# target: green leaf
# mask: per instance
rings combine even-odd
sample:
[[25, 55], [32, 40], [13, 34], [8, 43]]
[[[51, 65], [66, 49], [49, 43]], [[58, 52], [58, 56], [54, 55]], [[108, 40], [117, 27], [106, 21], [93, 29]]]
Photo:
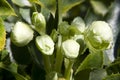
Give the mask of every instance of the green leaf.
[[32, 3], [35, 3], [41, 5], [43, 8], [44, 6], [44, 4], [39, 1], [41, 0], [28, 0]]
[[28, 80], [28, 79], [17, 73], [17, 71], [18, 65], [15, 63], [11, 63], [10, 65], [6, 65], [1, 62], [0, 63], [0, 68], [4, 69], [10, 72], [15, 76], [16, 80]]
[[102, 80], [105, 76], [106, 78], [107, 74], [106, 70], [102, 69], [97, 69], [92, 71], [91, 70], [89, 80]]
[[89, 80], [89, 75], [91, 71], [90, 69], [86, 69], [86, 70], [81, 71], [77, 73], [78, 74], [74, 76], [74, 80]]
[[[58, 6], [60, 11], [59, 12], [60, 14], [64, 14], [65, 13], [73, 7], [83, 2], [85, 0], [58, 0]], [[54, 16], [55, 16], [55, 12], [57, 8], [56, 5], [56, 0], [30, 0], [28, 1], [36, 3], [42, 6], [43, 7], [47, 8], [53, 15]]]
[[41, 5], [41, 7], [48, 9], [48, 13], [50, 11], [53, 15], [54, 16], [55, 16], [56, 6], [56, 0], [28, 0], [31, 2], [36, 3], [40, 5]]
[[104, 4], [100, 1], [94, 0], [92, 0], [90, 1], [93, 8], [96, 13], [101, 15], [104, 16], [108, 11], [108, 10], [105, 4]]
[[21, 7], [27, 6], [30, 7], [32, 6], [28, 0], [12, 0], [13, 3]]
[[86, 0], [57, 0], [59, 1], [58, 5], [59, 3], [59, 9], [61, 13], [59, 14], [64, 14], [65, 13], [73, 7], [85, 1]]
[[0, 16], [7, 16], [12, 15], [16, 16], [16, 15], [13, 9], [10, 5], [6, 0], [0, 0]]
[[44, 16], [46, 21], [48, 21], [50, 17], [50, 11], [47, 11], [49, 10], [45, 8], [41, 8], [41, 12]]
[[9, 55], [7, 50], [2, 50], [0, 54], [1, 54], [1, 60], [7, 59], [5, 58]]
[[3, 22], [3, 21], [0, 17], [0, 51], [3, 50], [4, 46], [5, 46], [6, 36], [5, 28]]
[[0, 62], [0, 68], [4, 69], [11, 72], [17, 73], [17, 64], [16, 63], [12, 63], [9, 65], [5, 65], [4, 63]]
[[97, 15], [98, 14], [95, 14], [93, 10], [91, 8], [89, 9], [88, 10], [88, 11], [86, 15], [84, 20], [86, 24], [86, 27], [90, 26], [90, 25], [93, 21], [100, 20], [101, 20], [102, 17]]
[[31, 23], [30, 13], [30, 9], [26, 9], [20, 8], [20, 13], [23, 18], [23, 19], [29, 23]]
[[95, 53], [90, 53], [81, 64], [78, 68], [76, 72], [77, 73], [80, 71], [87, 69], [98, 69], [102, 67], [103, 63], [103, 53], [101, 52], [97, 52]]
[[120, 58], [117, 59], [106, 68], [108, 69], [106, 69], [108, 74], [112, 74], [115, 73], [113, 74], [120, 73]]
[[[45, 77], [45, 71], [42, 69], [40, 69], [42, 68], [36, 65], [34, 63], [31, 71], [32, 80], [45, 80], [46, 75]], [[50, 80], [50, 79], [49, 78], [49, 80]]]
[[108, 76], [102, 80], [120, 80], [120, 74], [113, 74], [109, 76]]

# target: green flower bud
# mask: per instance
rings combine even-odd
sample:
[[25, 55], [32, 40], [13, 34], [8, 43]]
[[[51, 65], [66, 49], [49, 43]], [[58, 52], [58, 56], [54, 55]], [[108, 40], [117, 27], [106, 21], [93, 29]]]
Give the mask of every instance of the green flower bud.
[[69, 34], [69, 30], [68, 29], [70, 25], [69, 26], [68, 22], [65, 21], [60, 23], [58, 28], [61, 35], [66, 36], [70, 35]]
[[71, 39], [67, 40], [62, 43], [62, 50], [64, 54], [67, 58], [72, 58], [73, 59], [77, 57], [79, 53], [80, 45], [74, 40]]
[[50, 39], [52, 38], [47, 35], [41, 35], [43, 36], [38, 36], [36, 39], [36, 45], [41, 52], [46, 55], [52, 55], [54, 50], [54, 43], [52, 39]]
[[45, 34], [46, 30], [46, 24], [45, 17], [41, 14], [43, 13], [34, 12], [32, 16], [32, 24], [35, 26], [33, 28], [40, 34]]
[[11, 40], [16, 46], [21, 47], [26, 45], [33, 39], [33, 35], [34, 31], [29, 27], [30, 26], [22, 22], [17, 22], [13, 28], [11, 34]]
[[89, 46], [93, 47], [93, 49], [100, 50], [102, 50], [110, 48], [111, 44], [113, 41], [113, 36], [112, 31], [108, 23], [107, 23], [103, 21], [94, 21], [90, 26], [87, 31], [86, 30], [85, 37], [86, 41]]

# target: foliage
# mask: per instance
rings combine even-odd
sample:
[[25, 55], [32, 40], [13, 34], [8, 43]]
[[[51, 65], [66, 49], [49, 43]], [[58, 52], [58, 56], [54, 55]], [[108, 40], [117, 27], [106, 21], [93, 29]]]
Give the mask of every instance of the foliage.
[[[119, 16], [120, 9], [119, 11], [120, 0], [0, 0], [1, 5], [0, 6], [0, 80], [120, 80], [120, 60], [119, 55], [120, 57], [119, 44], [119, 34], [120, 36], [119, 28], [120, 24], [119, 21], [120, 14]], [[21, 23], [18, 26], [17, 23]], [[95, 26], [95, 21], [97, 23]], [[13, 30], [18, 29], [15, 31]]]

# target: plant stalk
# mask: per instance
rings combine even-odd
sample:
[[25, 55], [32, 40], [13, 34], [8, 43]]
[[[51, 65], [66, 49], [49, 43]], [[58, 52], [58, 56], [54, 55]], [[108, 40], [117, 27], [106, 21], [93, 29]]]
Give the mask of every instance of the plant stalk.
[[46, 73], [50, 73], [52, 68], [51, 69], [51, 65], [50, 60], [48, 55], [43, 55], [44, 66], [45, 68]]
[[60, 36], [62, 35], [58, 36], [58, 43], [57, 48], [56, 57], [55, 68], [55, 72], [56, 70], [59, 74], [61, 72], [61, 68], [63, 59], [63, 54], [61, 52], [61, 46], [62, 40], [62, 36]]
[[64, 76], [66, 80], [70, 80], [72, 73], [71, 69], [72, 71], [72, 67], [74, 63], [74, 61], [70, 60], [69, 59], [69, 63], [66, 69], [65, 68], [65, 72]]

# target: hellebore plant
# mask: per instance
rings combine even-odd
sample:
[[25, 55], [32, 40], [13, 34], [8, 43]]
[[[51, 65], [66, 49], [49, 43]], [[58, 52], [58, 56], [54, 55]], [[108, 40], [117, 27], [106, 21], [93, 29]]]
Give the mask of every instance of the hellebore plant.
[[[112, 44], [113, 40], [113, 36], [112, 31], [109, 25], [109, 24], [104, 21], [95, 21], [90, 24], [90, 26], [86, 27], [84, 22], [80, 17], [76, 17], [72, 22], [70, 25], [66, 22], [65, 21], [60, 23], [58, 26], [59, 28], [56, 30], [54, 29], [51, 34], [51, 36], [49, 36], [46, 32], [46, 22], [44, 16], [40, 13], [34, 12], [32, 16], [32, 28], [36, 31], [38, 32], [38, 36], [36, 36], [35, 43], [42, 56], [44, 63], [44, 69], [46, 73], [46, 80], [50, 78], [52, 79], [50, 80], [57, 80], [63, 77], [66, 80], [72, 80], [74, 79], [73, 74], [77, 74], [81, 69], [82, 64], [77, 68], [75, 73], [75, 70], [73, 68], [74, 64], [80, 55], [84, 54], [87, 48], [88, 49], [90, 50], [90, 54], [97, 54], [95, 53], [101, 54], [101, 50], [102, 51], [106, 49], [109, 49]], [[17, 22], [13, 28], [12, 30], [11, 37], [12, 42], [17, 46], [20, 47], [27, 45], [33, 38], [33, 33], [34, 33], [30, 26], [22, 22]], [[62, 68], [64, 65], [65, 69], [63, 71]], [[63, 62], [65, 63], [63, 66]], [[50, 76], [54, 75], [53, 76], [53, 77]], [[79, 41], [80, 40], [82, 41]], [[82, 47], [84, 48], [81, 48]], [[83, 63], [84, 65], [84, 62]]]
[[[101, 80], [109, 80], [110, 75], [119, 76], [119, 75], [112, 72], [113, 67], [111, 68], [110, 61], [107, 54], [106, 55], [105, 51], [113, 47], [113, 32], [110, 24], [103, 20], [98, 20], [94, 19], [90, 21], [84, 15], [84, 20], [83, 17], [78, 16], [74, 16], [73, 15], [71, 19], [67, 19], [72, 15], [68, 11], [78, 5], [82, 4], [83, 2], [87, 2], [87, 0], [64, 0], [51, 0], [52, 1], [46, 0], [26, 0], [28, 4], [29, 5], [24, 4], [20, 6], [23, 3], [18, 4], [17, 0], [12, 0], [13, 4], [15, 4], [14, 8], [18, 8], [20, 5], [19, 9], [14, 13], [18, 13], [20, 12], [21, 13], [17, 15], [15, 14], [11, 14], [17, 17], [10, 17], [6, 18], [6, 15], [2, 16], [6, 22], [6, 24], [8, 24], [14, 20], [14, 22], [10, 25], [12, 25], [12, 29], [8, 32], [6, 33], [10, 34], [10, 36], [11, 44], [5, 46], [11, 46], [10, 51], [10, 56], [13, 55], [13, 59], [11, 56], [11, 62], [10, 63], [6, 63], [5, 58], [6, 60], [6, 55], [7, 53], [2, 49], [4, 48], [6, 39], [5, 40], [6, 35], [5, 30], [2, 28], [4, 27], [3, 22], [1, 17], [0, 20], [0, 51], [2, 51], [3, 50], [0, 55], [0, 61], [4, 61], [5, 62], [0, 62], [0, 69], [2, 66], [2, 68], [11, 72], [15, 76], [16, 80], [95, 80], [97, 76], [98, 78], [96, 79]], [[106, 14], [104, 13], [108, 11], [104, 8], [103, 3], [99, 3], [102, 1], [97, 1], [91, 0], [89, 4], [93, 5], [91, 6], [96, 6], [96, 4], [101, 5], [100, 8], [104, 9], [105, 12], [102, 13], [102, 17]], [[25, 64], [22, 64], [18, 62], [25, 56], [22, 56], [22, 58], [18, 56], [16, 57], [17, 53], [20, 53], [17, 55], [27, 55], [26, 59], [26, 62], [29, 57], [29, 63]], [[7, 1], [1, 0], [0, 3], [2, 4], [6, 3], [6, 5], [10, 7], [10, 5], [8, 5]], [[100, 15], [101, 11], [94, 11]], [[86, 13], [87, 12], [91, 11], [84, 7], [81, 7], [87, 9]], [[98, 6], [97, 7], [93, 7], [93, 9], [97, 10]], [[11, 13], [15, 11], [11, 9]], [[12, 67], [13, 65], [15, 68], [14, 70]], [[7, 64], [10, 66], [6, 67], [6, 65]], [[0, 13], [1, 11], [1, 5], [0, 7]], [[90, 15], [95, 15], [91, 13], [90, 13]], [[21, 53], [22, 49], [24, 51]], [[17, 18], [22, 18], [23, 19], [19, 19]], [[10, 59], [7, 59], [7, 61], [10, 60]], [[87, 16], [89, 16], [88, 13]], [[1, 70], [0, 73], [1, 75]]]

